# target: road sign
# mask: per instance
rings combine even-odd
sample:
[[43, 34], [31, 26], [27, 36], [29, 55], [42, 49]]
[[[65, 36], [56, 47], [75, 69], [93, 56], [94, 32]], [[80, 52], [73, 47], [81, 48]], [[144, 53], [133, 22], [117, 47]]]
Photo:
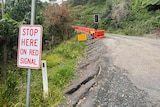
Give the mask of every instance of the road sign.
[[78, 34], [78, 41], [83, 41], [87, 40], [87, 35], [85, 34]]
[[42, 45], [42, 26], [40, 25], [22, 25], [21, 27], [20, 25], [19, 32], [18, 49], [17, 66], [21, 68], [30, 68], [35, 69], [40, 68], [41, 55]]

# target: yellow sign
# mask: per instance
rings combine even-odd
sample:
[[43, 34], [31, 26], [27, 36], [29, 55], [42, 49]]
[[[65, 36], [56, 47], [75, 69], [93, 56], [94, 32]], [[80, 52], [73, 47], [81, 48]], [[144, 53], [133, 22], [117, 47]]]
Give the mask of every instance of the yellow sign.
[[78, 34], [78, 41], [83, 41], [87, 40], [87, 35], [85, 34]]

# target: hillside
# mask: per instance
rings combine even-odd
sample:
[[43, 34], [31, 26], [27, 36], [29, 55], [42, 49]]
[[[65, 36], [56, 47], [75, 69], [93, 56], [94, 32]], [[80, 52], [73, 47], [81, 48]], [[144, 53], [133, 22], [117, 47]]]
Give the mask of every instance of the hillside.
[[106, 29], [106, 31], [110, 32], [127, 34], [128, 35], [137, 35], [150, 34], [154, 33], [158, 35], [160, 33], [156, 33], [160, 30], [160, 0], [83, 0], [80, 2], [76, 0], [69, 0], [70, 4], [74, 9], [74, 11], [75, 23], [81, 25], [86, 26], [93, 27], [94, 23], [93, 22], [93, 18], [94, 14], [99, 14], [100, 21], [99, 22], [99, 28], [102, 29]]
[[[47, 106], [56, 107], [64, 100], [64, 91], [65, 89], [73, 78], [75, 69], [79, 60], [84, 57], [84, 53], [86, 48], [85, 42], [77, 42], [77, 35], [74, 31], [71, 26], [75, 24], [87, 27], [93, 27], [94, 25], [93, 18], [94, 14], [98, 14], [100, 19], [98, 25], [100, 29], [105, 29], [107, 33], [109, 32], [116, 33], [120, 33], [130, 35], [135, 35], [140, 36], [148, 34], [152, 34], [160, 37], [160, 0], [68, 0], [60, 5], [56, 4], [52, 5], [36, 0], [35, 24], [42, 25], [43, 27], [42, 49], [43, 49], [42, 55], [42, 59], [47, 61], [48, 74], [49, 88], [49, 94], [47, 99], [43, 99], [42, 81], [42, 77], [41, 70], [33, 70], [31, 81], [31, 88], [30, 103], [31, 107], [43, 106]], [[27, 78], [27, 69], [17, 68], [18, 35], [19, 37], [19, 26], [23, 24], [30, 24], [31, 0], [6, 0], [4, 9], [0, 1], [0, 78], [0, 107], [24, 107], [25, 103]], [[3, 9], [5, 14], [3, 16], [2, 14]]]

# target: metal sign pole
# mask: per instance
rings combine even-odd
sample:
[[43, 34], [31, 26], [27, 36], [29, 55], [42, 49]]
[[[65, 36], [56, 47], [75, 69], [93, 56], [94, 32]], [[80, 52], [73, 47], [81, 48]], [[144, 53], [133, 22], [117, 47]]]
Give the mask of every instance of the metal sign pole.
[[33, 25], [34, 25], [35, 12], [35, 1], [37, 0], [32, 0], [31, 15], [31, 19], [30, 24]]
[[31, 69], [28, 69], [28, 73], [27, 82], [27, 88], [26, 101], [26, 107], [29, 107], [30, 95], [30, 85], [31, 81], [30, 83], [31, 79]]
[[[29, 107], [30, 97], [30, 90], [31, 76], [31, 69], [28, 68], [28, 72], [27, 85], [27, 89], [26, 102], [26, 107]], [[34, 25], [35, 9], [35, 1], [37, 0], [32, 0], [31, 14], [31, 19], [30, 24], [33, 25]]]

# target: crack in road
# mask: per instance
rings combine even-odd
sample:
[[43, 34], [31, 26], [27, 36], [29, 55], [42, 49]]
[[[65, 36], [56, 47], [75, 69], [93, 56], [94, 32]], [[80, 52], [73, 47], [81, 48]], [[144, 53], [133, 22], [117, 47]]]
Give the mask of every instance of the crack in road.
[[77, 91], [78, 91], [78, 90], [81, 86], [86, 84], [88, 82], [94, 78], [94, 76], [90, 76], [92, 77], [89, 77], [81, 83], [78, 85], [77, 86], [77, 87], [72, 89], [67, 92], [65, 93], [69, 95], [70, 95]]
[[113, 65], [112, 59], [109, 53], [107, 48], [103, 43], [101, 39], [97, 40], [92, 40], [88, 41], [87, 45], [88, 47], [85, 58], [80, 61], [77, 68], [76, 73], [75, 79], [73, 80], [71, 84], [66, 91], [66, 102], [65, 102], [59, 106], [62, 107], [159, 107], [160, 105], [159, 103], [152, 102], [149, 98], [148, 93], [143, 90], [136, 87], [131, 81], [128, 77], [128, 71], [124, 69], [120, 68], [115, 65]]

